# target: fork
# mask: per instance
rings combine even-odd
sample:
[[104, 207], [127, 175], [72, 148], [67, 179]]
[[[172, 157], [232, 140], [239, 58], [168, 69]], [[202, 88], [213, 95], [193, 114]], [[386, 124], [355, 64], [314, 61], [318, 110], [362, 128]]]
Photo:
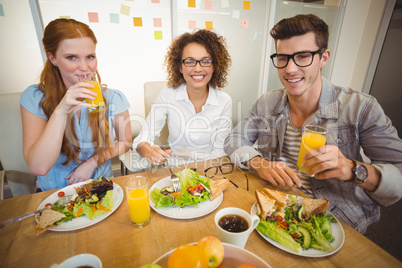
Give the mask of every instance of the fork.
[[181, 186], [180, 181], [176, 174], [173, 173], [171, 169], [170, 165], [168, 161], [168, 158], [166, 158], [167, 163], [169, 170], [171, 174], [171, 179], [173, 187], [175, 192], [177, 192], [181, 190]]
[[296, 213], [299, 206], [298, 203], [299, 202], [298, 195], [298, 187], [295, 185], [294, 189], [296, 194], [296, 202], [294, 206], [293, 207], [293, 213]]

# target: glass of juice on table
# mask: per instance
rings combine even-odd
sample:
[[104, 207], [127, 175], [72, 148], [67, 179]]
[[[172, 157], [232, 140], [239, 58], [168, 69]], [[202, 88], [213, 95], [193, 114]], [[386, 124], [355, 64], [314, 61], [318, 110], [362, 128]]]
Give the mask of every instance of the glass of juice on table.
[[133, 176], [125, 182], [125, 188], [131, 222], [134, 226], [140, 228], [144, 227], [149, 224], [150, 220], [150, 207], [148, 189], [148, 181], [146, 177], [142, 176]]
[[93, 91], [98, 94], [95, 98], [94, 100], [90, 99], [85, 99], [86, 103], [92, 104], [90, 105], [92, 106], [88, 108], [91, 113], [95, 112], [99, 112], [105, 110], [106, 106], [101, 91], [99, 81], [98, 83], [96, 72], [91, 73], [83, 75], [79, 77], [80, 82], [84, 82], [87, 83], [94, 85], [94, 88], [86, 88]]
[[308, 152], [317, 148], [318, 147], [326, 144], [327, 136], [327, 129], [324, 127], [313, 125], [308, 125], [303, 128], [303, 130], [302, 139], [300, 147], [297, 165], [298, 170], [300, 173], [305, 175], [306, 173], [311, 167], [304, 169], [301, 168], [301, 165], [304, 163], [305, 159], [303, 158], [304, 154]]

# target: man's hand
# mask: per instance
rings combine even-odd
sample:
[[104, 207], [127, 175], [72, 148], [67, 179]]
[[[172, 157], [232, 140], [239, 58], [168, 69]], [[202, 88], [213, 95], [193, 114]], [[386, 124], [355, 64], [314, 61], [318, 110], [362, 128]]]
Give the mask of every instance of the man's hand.
[[165, 150], [164, 150], [157, 145], [152, 145], [152, 147], [149, 143], [143, 142], [144, 143], [140, 143], [137, 147], [137, 152], [142, 156], [150, 163], [156, 165], [160, 165], [167, 161], [165, 159], [170, 157], [171, 149]]
[[352, 172], [353, 166], [353, 162], [345, 157], [338, 147], [334, 145], [325, 145], [317, 148], [306, 153], [303, 157], [305, 160], [301, 167], [304, 169], [310, 167], [312, 168], [307, 172], [307, 176], [313, 176], [316, 178], [321, 179], [336, 178], [343, 181], [351, 180], [353, 176]]
[[300, 174], [296, 173], [289, 167], [283, 162], [279, 161], [268, 161], [258, 156], [257, 156], [247, 162], [248, 167], [256, 171], [260, 177], [266, 180], [275, 186], [281, 185], [283, 187], [287, 187], [292, 188], [296, 185], [301, 188]]

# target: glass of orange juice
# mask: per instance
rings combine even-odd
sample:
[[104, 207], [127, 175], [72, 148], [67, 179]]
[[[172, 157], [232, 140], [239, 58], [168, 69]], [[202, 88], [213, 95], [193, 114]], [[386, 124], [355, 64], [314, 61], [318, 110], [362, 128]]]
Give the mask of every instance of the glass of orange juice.
[[101, 91], [99, 82], [97, 81], [97, 77], [96, 72], [92, 72], [79, 77], [80, 82], [83, 82], [88, 83], [94, 85], [94, 88], [86, 88], [93, 91], [98, 94], [95, 98], [94, 100], [90, 99], [85, 99], [86, 103], [92, 104], [90, 105], [92, 106], [88, 108], [91, 113], [98, 112], [105, 110], [106, 106]]
[[306, 173], [311, 167], [305, 168], [307, 169], [302, 169], [301, 166], [304, 162], [305, 160], [303, 157], [306, 152], [316, 149], [318, 147], [326, 144], [327, 136], [327, 129], [324, 127], [313, 125], [308, 125], [303, 128], [303, 130], [302, 139], [300, 147], [297, 165], [298, 170], [300, 173], [305, 175]]
[[134, 226], [140, 228], [144, 227], [149, 224], [150, 220], [150, 208], [148, 188], [148, 181], [146, 177], [142, 176], [133, 176], [125, 182], [125, 188], [131, 222]]

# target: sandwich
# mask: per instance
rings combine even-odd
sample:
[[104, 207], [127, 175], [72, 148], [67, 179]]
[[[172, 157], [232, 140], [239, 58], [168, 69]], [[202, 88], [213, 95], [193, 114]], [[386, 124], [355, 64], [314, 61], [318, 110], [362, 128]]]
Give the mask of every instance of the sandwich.
[[266, 220], [267, 217], [272, 215], [272, 213], [274, 209], [275, 204], [275, 200], [272, 199], [263, 193], [260, 192], [256, 190], [255, 193], [256, 198], [257, 200], [257, 204], [258, 212], [260, 216], [261, 219]]
[[213, 200], [221, 194], [230, 184], [229, 179], [222, 179], [220, 180], [211, 180], [210, 183], [211, 192], [212, 192], [210, 199], [211, 201]]
[[269, 189], [268, 188], [264, 188], [263, 191], [264, 194], [275, 200], [278, 210], [282, 212], [283, 210], [287, 205], [288, 200], [287, 198], [287, 194], [283, 192], [278, 191]]
[[51, 228], [59, 225], [66, 216], [66, 215], [62, 213], [49, 208], [42, 211], [39, 217], [38, 224], [36, 230], [36, 234], [40, 234], [45, 231]]
[[328, 200], [323, 198], [321, 199], [315, 199], [305, 198], [302, 202], [301, 206], [303, 207], [302, 214], [302, 215], [305, 220], [309, 220], [312, 216], [317, 215], [323, 213], [327, 210], [329, 205], [329, 201]]

